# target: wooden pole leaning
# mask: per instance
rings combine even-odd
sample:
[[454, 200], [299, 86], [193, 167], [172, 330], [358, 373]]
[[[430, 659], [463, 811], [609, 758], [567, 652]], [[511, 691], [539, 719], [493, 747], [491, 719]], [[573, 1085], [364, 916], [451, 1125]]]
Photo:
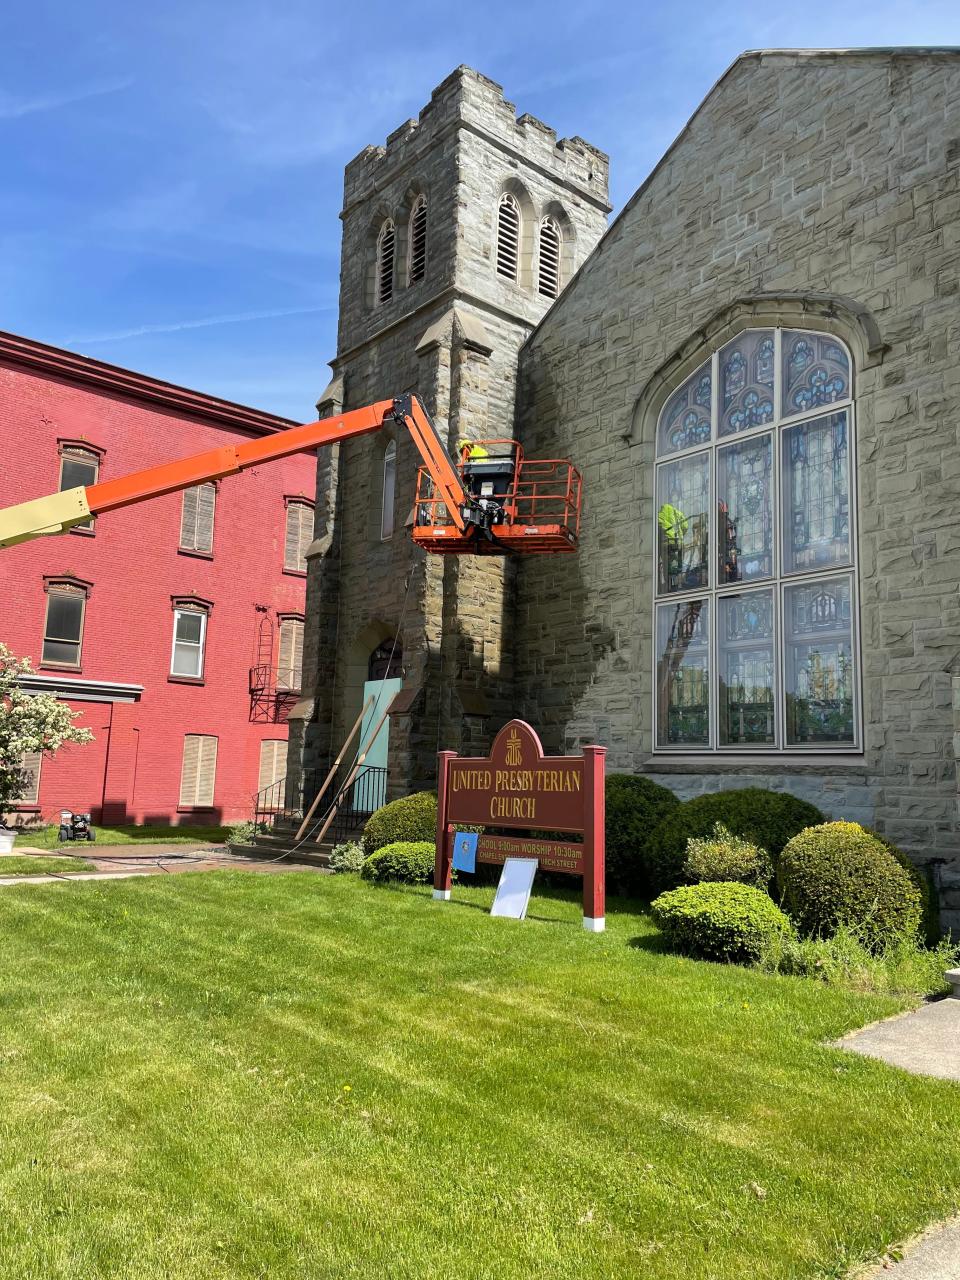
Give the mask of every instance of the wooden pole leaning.
[[343, 743], [340, 750], [327, 775], [320, 790], [314, 799], [295, 837], [295, 841], [301, 841], [320, 802], [342, 761], [344, 754], [361, 726], [363, 718], [374, 700], [372, 693], [368, 698], [360, 712], [349, 734]]
[[[358, 757], [341, 791], [341, 802], [365, 762], [367, 752], [363, 751]], [[315, 842], [319, 844], [322, 840], [337, 814], [340, 806], [336, 802], [328, 814], [319, 833], [315, 838]], [[389, 708], [382, 714], [371, 735], [369, 741], [372, 745], [389, 715]]]

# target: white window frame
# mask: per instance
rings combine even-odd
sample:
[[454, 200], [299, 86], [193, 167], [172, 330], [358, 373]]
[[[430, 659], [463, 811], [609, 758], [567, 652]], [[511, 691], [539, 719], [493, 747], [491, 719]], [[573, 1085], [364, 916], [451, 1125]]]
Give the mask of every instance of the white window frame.
[[[672, 384], [655, 422], [653, 478], [651, 580], [654, 585], [651, 655], [652, 697], [652, 753], [665, 756], [762, 757], [863, 754], [862, 690], [863, 672], [861, 645], [857, 483], [856, 370], [850, 345], [831, 332], [800, 327], [753, 326], [728, 337]], [[854, 668], [853, 691], [853, 743], [786, 743], [786, 717], [784, 603], [787, 588], [843, 577], [851, 579], [851, 651]], [[781, 473], [783, 432], [793, 427], [841, 412], [847, 415], [849, 470], [850, 562], [804, 572], [785, 572]], [[726, 596], [740, 596], [759, 590], [773, 591], [774, 616], [775, 745], [719, 743], [719, 673], [718, 602]], [[717, 536], [717, 455], [721, 448], [764, 435], [772, 436], [773, 524], [773, 572], [769, 578], [723, 585], [719, 584]], [[709, 604], [708, 630], [709, 744], [659, 744], [657, 667], [659, 659], [658, 614], [661, 606], [705, 599]], [[708, 514], [708, 584], [702, 588], [670, 593], [659, 592], [658, 481], [660, 468], [700, 453], [710, 455]], [[721, 350], [746, 332], [772, 329], [774, 336], [774, 416], [770, 422], [720, 437], [719, 368]], [[844, 399], [788, 416], [783, 413], [782, 334], [806, 334], [834, 341], [845, 350], [849, 364], [849, 393]], [[690, 377], [709, 362], [711, 370], [711, 439], [674, 452], [659, 452], [660, 423], [674, 395]]]
[[[46, 598], [43, 628], [41, 639], [41, 666], [73, 670], [80, 670], [82, 666], [82, 657], [88, 595], [87, 591], [66, 583], [61, 582], [48, 585], [45, 590]], [[48, 635], [50, 604], [50, 598], [54, 595], [80, 599], [81, 605], [79, 635], [76, 641]], [[44, 651], [48, 639], [55, 643], [77, 644], [77, 657], [75, 663], [45, 658]]]
[[[173, 612], [174, 622], [170, 655], [169, 676], [175, 679], [192, 681], [204, 679], [205, 663], [205, 650], [208, 610], [202, 608], [180, 604], [174, 606]], [[174, 671], [174, 662], [177, 644], [190, 646], [199, 652], [199, 672], [195, 674]], [[198, 642], [178, 640], [177, 635], [178, 622], [181, 615], [199, 616], [201, 620], [200, 638]]]

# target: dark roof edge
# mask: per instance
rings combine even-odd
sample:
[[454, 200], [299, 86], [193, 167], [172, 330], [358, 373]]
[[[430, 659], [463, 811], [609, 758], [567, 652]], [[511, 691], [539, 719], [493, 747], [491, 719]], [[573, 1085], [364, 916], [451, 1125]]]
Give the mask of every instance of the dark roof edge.
[[300, 424], [295, 421], [212, 396], [7, 332], [0, 331], [0, 360], [47, 373], [82, 385], [99, 387], [121, 395], [256, 434], [272, 434]]
[[546, 312], [522, 344], [521, 350], [532, 345], [544, 325], [563, 304], [565, 298], [582, 271], [603, 250], [603, 246], [622, 220], [642, 198], [653, 181], [691, 130], [692, 125], [718, 90], [742, 63], [767, 59], [821, 60], [827, 62], [848, 58], [860, 57], [923, 56], [960, 57], [960, 46], [905, 46], [831, 49], [792, 49], [788, 48], [747, 50], [737, 56], [706, 93], [681, 130], [667, 148], [641, 184], [616, 216], [594, 248], [568, 283], [554, 305]]

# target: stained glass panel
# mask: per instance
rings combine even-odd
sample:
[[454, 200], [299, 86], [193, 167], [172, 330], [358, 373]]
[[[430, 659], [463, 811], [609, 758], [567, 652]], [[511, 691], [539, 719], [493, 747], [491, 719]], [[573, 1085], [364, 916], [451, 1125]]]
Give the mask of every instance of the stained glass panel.
[[850, 358], [842, 345], [830, 336], [821, 334], [785, 331], [782, 337], [782, 417], [789, 417], [847, 399], [850, 394]]
[[855, 745], [852, 580], [849, 575], [790, 586], [784, 590], [784, 623], [786, 638], [786, 733], [788, 745], [832, 744]]
[[698, 369], [669, 400], [661, 414], [658, 432], [658, 455], [667, 454], [707, 442], [711, 437], [712, 363], [710, 359]]
[[775, 620], [773, 591], [769, 589], [718, 598], [719, 745], [750, 746], [772, 746], [776, 743], [775, 682]]
[[700, 589], [708, 585], [708, 559], [710, 494], [709, 453], [700, 453], [660, 465], [657, 475], [658, 582], [660, 594]]
[[725, 436], [770, 422], [774, 419], [774, 379], [775, 361], [774, 332], [770, 330], [748, 330], [722, 348], [719, 354], [720, 425], [718, 434]]
[[804, 572], [850, 562], [850, 480], [847, 412], [843, 411], [788, 428], [782, 434], [783, 519], [784, 525], [784, 572]]
[[659, 746], [703, 747], [709, 745], [709, 603], [704, 599], [659, 606], [657, 612], [657, 741]]
[[772, 436], [762, 435], [718, 450], [717, 490], [719, 583], [745, 582], [770, 577], [773, 573], [773, 551]]

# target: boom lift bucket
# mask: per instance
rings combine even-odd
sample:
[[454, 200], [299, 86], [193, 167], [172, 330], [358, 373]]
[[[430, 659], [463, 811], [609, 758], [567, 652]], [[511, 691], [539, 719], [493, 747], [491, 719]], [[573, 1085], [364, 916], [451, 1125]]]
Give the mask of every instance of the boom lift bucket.
[[470, 511], [466, 528], [460, 530], [425, 466], [419, 469], [413, 535], [416, 544], [433, 553], [482, 555], [571, 553], [577, 550], [582, 498], [581, 475], [568, 460], [526, 460], [521, 444], [511, 439], [479, 441], [463, 448], [457, 469]]

